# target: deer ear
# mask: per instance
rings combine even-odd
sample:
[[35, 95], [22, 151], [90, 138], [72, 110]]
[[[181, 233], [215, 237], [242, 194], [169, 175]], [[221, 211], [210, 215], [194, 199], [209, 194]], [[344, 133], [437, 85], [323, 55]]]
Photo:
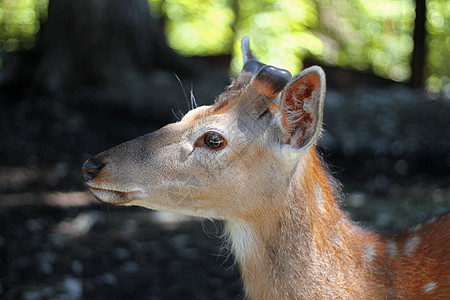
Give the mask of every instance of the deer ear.
[[281, 111], [281, 137], [284, 143], [288, 143], [296, 150], [307, 147], [314, 143], [319, 135], [322, 124], [323, 116], [323, 106], [325, 94], [325, 75], [323, 71], [320, 67], [314, 66], [303, 71], [291, 79], [280, 95], [279, 107]]
[[[277, 98], [291, 78], [293, 76], [286, 70], [267, 65], [263, 65], [252, 78], [241, 94], [239, 102], [245, 111], [252, 114], [256, 113], [260, 115], [265, 113]], [[254, 60], [249, 60], [246, 65], [255, 62]]]
[[263, 65], [260, 69], [256, 75], [252, 80], [249, 85], [254, 87], [257, 93], [264, 96], [268, 98], [275, 98], [283, 89], [292, 77], [291, 73], [289, 71], [271, 66], [267, 65]]

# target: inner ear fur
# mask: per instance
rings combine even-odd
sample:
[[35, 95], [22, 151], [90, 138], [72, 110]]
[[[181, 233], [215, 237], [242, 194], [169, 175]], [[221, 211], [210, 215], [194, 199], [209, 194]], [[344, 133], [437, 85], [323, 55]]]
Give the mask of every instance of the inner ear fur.
[[301, 149], [310, 145], [316, 141], [321, 129], [323, 117], [323, 106], [326, 86], [325, 79], [325, 75], [322, 69], [318, 65], [304, 70], [290, 80], [280, 95], [281, 122], [282, 132], [281, 138], [283, 142], [288, 143], [295, 149]]

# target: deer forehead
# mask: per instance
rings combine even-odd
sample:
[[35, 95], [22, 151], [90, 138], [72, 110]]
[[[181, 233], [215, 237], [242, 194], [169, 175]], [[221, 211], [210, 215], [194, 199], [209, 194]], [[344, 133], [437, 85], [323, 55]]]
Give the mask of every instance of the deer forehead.
[[199, 120], [199, 119], [203, 119], [208, 113], [211, 110], [212, 106], [210, 105], [206, 105], [208, 106], [202, 106], [195, 108], [191, 110], [185, 114], [181, 121], [184, 123], [188, 124], [192, 124]]
[[217, 109], [217, 102], [216, 105], [208, 106], [201, 106], [190, 111], [185, 115], [181, 121], [175, 124], [184, 130], [188, 140], [196, 138], [198, 134], [202, 134], [206, 131], [216, 131], [221, 134], [224, 134], [227, 139], [238, 139], [243, 135], [248, 135], [249, 132], [258, 127], [257, 120], [251, 116], [250, 112], [242, 113], [242, 112], [237, 105], [229, 105]]

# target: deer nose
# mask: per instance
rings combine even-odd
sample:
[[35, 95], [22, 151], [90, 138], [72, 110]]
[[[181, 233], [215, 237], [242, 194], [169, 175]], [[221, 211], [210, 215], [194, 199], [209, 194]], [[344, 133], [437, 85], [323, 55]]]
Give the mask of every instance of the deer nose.
[[93, 158], [91, 158], [84, 163], [82, 169], [82, 175], [85, 182], [86, 182], [93, 179], [100, 171], [104, 166], [104, 165], [100, 160]]

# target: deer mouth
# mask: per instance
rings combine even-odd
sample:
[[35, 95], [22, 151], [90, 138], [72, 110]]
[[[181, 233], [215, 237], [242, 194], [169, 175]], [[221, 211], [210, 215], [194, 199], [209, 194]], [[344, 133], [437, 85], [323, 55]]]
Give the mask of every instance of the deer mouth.
[[99, 200], [106, 203], [118, 205], [123, 205], [129, 203], [134, 200], [140, 198], [139, 195], [142, 192], [137, 190], [135, 191], [122, 191], [118, 190], [106, 189], [95, 187], [89, 187], [94, 196]]

